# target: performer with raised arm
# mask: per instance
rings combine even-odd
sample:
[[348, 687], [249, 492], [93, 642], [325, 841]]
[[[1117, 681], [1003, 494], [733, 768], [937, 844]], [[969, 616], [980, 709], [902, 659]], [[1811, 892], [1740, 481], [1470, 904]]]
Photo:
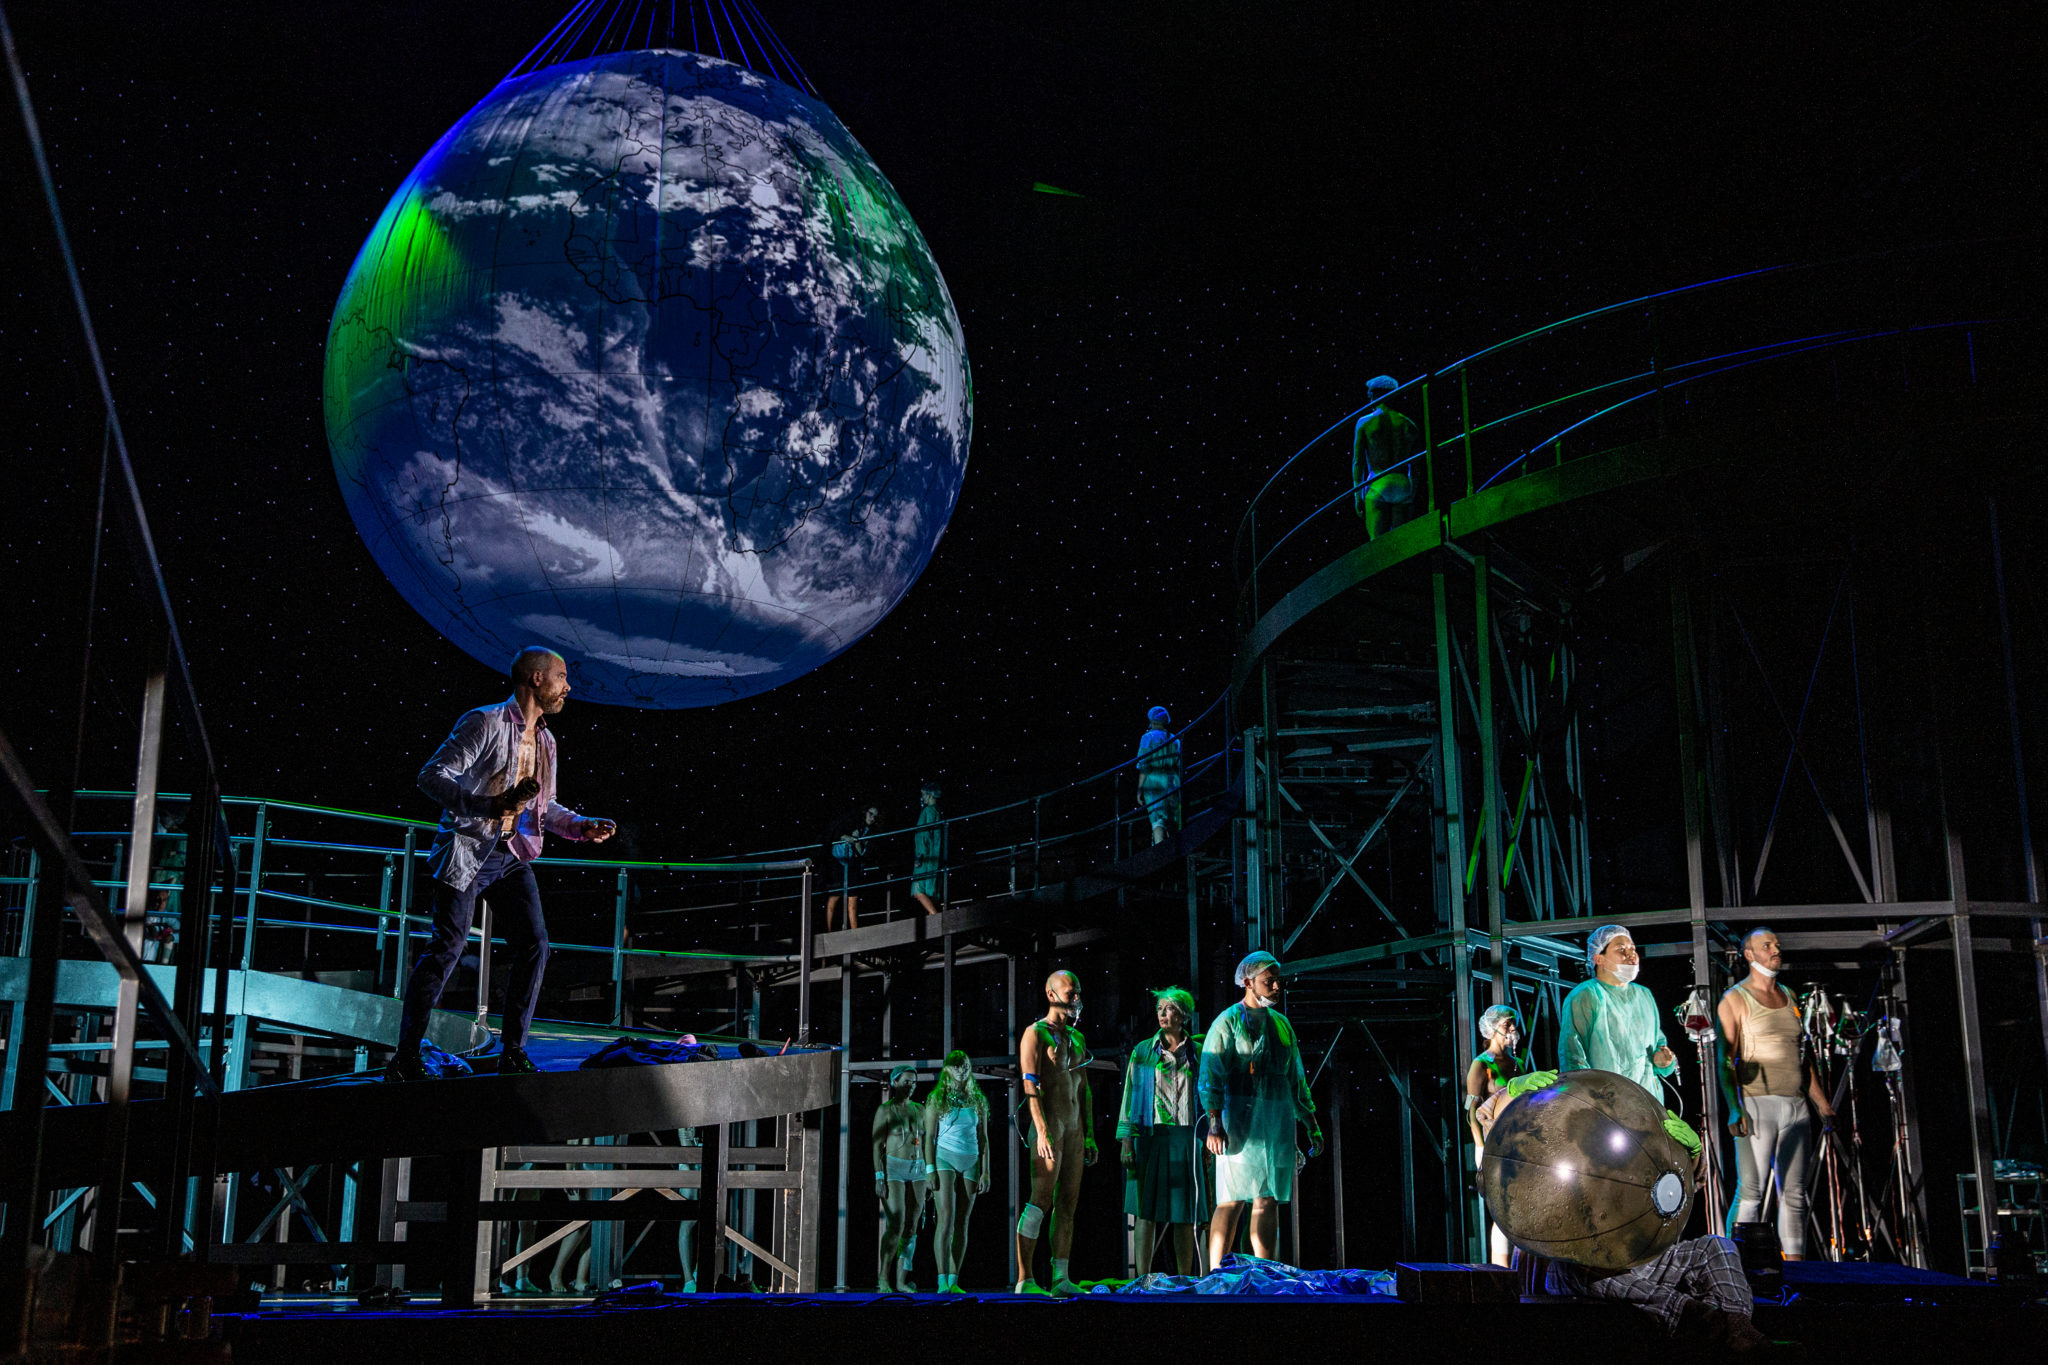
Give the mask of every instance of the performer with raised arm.
[[500, 1074], [536, 1072], [525, 1046], [548, 954], [548, 939], [537, 885], [530, 865], [541, 853], [544, 835], [602, 843], [616, 831], [613, 821], [580, 815], [556, 800], [559, 769], [556, 744], [545, 717], [560, 713], [571, 690], [564, 659], [552, 650], [531, 645], [516, 655], [509, 669], [515, 692], [509, 700], [467, 712], [418, 775], [419, 788], [444, 807], [427, 862], [433, 888], [430, 941], [406, 982], [399, 1040], [385, 1075], [401, 1081], [426, 1078], [421, 1051], [430, 1016], [467, 942], [478, 898], [489, 892], [496, 926], [514, 953], [502, 1015]]
[[1097, 1159], [1090, 1090], [1084, 1071], [1089, 1055], [1078, 1024], [1082, 1011], [1081, 989], [1076, 974], [1058, 969], [1046, 980], [1047, 1015], [1028, 1026], [1019, 1042], [1020, 1073], [1031, 1124], [1031, 1191], [1016, 1228], [1017, 1293], [1047, 1293], [1036, 1283], [1034, 1265], [1038, 1239], [1049, 1216], [1052, 1221], [1052, 1293], [1065, 1296], [1079, 1293], [1068, 1272], [1082, 1172]]
[[1310, 1156], [1319, 1153], [1322, 1139], [1295, 1032], [1278, 1007], [1281, 988], [1281, 964], [1271, 953], [1253, 952], [1238, 965], [1234, 979], [1245, 995], [1211, 1021], [1202, 1052], [1198, 1092], [1208, 1121], [1207, 1148], [1216, 1158], [1216, 1207], [1210, 1223], [1210, 1266], [1214, 1270], [1231, 1250], [1249, 1205], [1252, 1253], [1268, 1259], [1277, 1257], [1278, 1206], [1291, 1201], [1295, 1174], [1302, 1159], [1294, 1136], [1297, 1121], [1310, 1127]]
[[1812, 1143], [1807, 1105], [1809, 1099], [1825, 1124], [1832, 1124], [1834, 1109], [1817, 1073], [1805, 1064], [1801, 1054], [1802, 1018], [1793, 998], [1776, 982], [1784, 960], [1776, 933], [1761, 926], [1745, 936], [1742, 951], [1750, 973], [1723, 995], [1718, 1005], [1720, 1080], [1737, 1160], [1737, 1188], [1729, 1224], [1754, 1221], [1761, 1216], [1765, 1190], [1775, 1169], [1779, 1192], [1777, 1226], [1784, 1259], [1803, 1259], [1807, 1218], [1809, 1161]]

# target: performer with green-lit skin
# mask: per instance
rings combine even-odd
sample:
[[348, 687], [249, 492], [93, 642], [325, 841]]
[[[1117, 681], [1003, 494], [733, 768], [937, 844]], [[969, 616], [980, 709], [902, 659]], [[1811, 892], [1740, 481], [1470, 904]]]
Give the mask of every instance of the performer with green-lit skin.
[[[1515, 1052], [1522, 1034], [1522, 1020], [1519, 1012], [1509, 1005], [1494, 1005], [1481, 1016], [1478, 1029], [1487, 1046], [1472, 1062], [1466, 1076], [1466, 1108], [1476, 1151], [1483, 1157], [1484, 1133], [1477, 1115], [1477, 1108], [1523, 1072], [1522, 1062]], [[1489, 1248], [1492, 1264], [1511, 1266], [1512, 1248], [1498, 1226], [1489, 1222]]]
[[887, 1096], [877, 1110], [871, 1127], [877, 1200], [881, 1216], [878, 1245], [878, 1290], [882, 1292], [914, 1292], [910, 1277], [917, 1230], [922, 1218], [927, 1189], [924, 1112], [912, 1097], [917, 1077], [915, 1068], [905, 1063], [890, 1072]]
[[1424, 448], [1416, 423], [1386, 404], [1385, 399], [1400, 387], [1392, 377], [1381, 374], [1368, 382], [1367, 391], [1371, 406], [1355, 423], [1352, 471], [1355, 510], [1365, 524], [1368, 539], [1375, 539], [1413, 517], [1417, 511], [1416, 472], [1408, 462]]
[[1046, 981], [1047, 1014], [1026, 1029], [1018, 1047], [1022, 1086], [1031, 1119], [1031, 1191], [1016, 1227], [1017, 1293], [1046, 1293], [1036, 1282], [1033, 1268], [1038, 1240], [1048, 1216], [1052, 1221], [1052, 1293], [1065, 1296], [1081, 1292], [1070, 1278], [1069, 1261], [1083, 1168], [1097, 1160], [1089, 1086], [1084, 1071], [1089, 1055], [1078, 1024], [1082, 1011], [1081, 989], [1075, 973], [1058, 969]]
[[959, 1272], [965, 1256], [972, 1210], [978, 1196], [987, 1193], [991, 1183], [989, 1147], [989, 1104], [975, 1078], [967, 1053], [955, 1048], [944, 1060], [937, 1082], [925, 1102], [926, 1147], [934, 1166], [936, 1226], [933, 1244], [940, 1293], [960, 1293]]
[[1310, 1127], [1310, 1156], [1319, 1153], [1322, 1139], [1293, 1027], [1277, 1008], [1281, 989], [1281, 963], [1269, 953], [1253, 952], [1236, 967], [1235, 982], [1244, 989], [1244, 997], [1215, 1018], [1205, 1036], [1198, 1089], [1208, 1122], [1207, 1148], [1216, 1158], [1216, 1207], [1210, 1223], [1210, 1265], [1214, 1269], [1230, 1251], [1249, 1206], [1249, 1233], [1253, 1254], [1270, 1259], [1278, 1254], [1278, 1206], [1291, 1200], [1295, 1175], [1302, 1158], [1294, 1139], [1297, 1121]]

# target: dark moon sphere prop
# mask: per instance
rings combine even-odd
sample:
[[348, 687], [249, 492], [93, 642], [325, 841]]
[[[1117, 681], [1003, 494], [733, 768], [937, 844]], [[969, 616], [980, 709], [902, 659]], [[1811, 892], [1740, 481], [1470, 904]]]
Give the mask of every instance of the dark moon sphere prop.
[[1533, 1254], [1606, 1270], [1623, 1270], [1653, 1259], [1678, 1240], [1693, 1201], [1694, 1159], [1663, 1127], [1664, 1105], [1633, 1081], [1608, 1071], [1587, 1070], [1565, 1073], [1555, 1084], [1517, 1098], [1504, 1107], [1485, 1139], [1480, 1186], [1489, 1215], [1510, 1241]]
[[558, 65], [500, 84], [429, 151], [389, 202], [351, 269], [330, 325], [325, 372], [325, 420], [340, 489], [373, 557], [407, 601], [455, 644], [496, 669], [529, 643], [563, 653], [580, 699], [651, 708], [697, 707], [759, 693], [805, 674], [854, 644], [900, 601], [931, 558], [961, 490], [970, 439], [971, 387], [960, 321], [925, 240], [883, 173], [825, 105], [785, 84], [695, 52], [632, 51]]

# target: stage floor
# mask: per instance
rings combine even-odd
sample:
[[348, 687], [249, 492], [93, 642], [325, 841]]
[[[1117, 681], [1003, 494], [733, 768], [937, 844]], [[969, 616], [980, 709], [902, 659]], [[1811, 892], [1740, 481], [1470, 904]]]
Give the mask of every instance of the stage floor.
[[[479, 1310], [367, 1309], [342, 1299], [285, 1302], [221, 1320], [238, 1365], [313, 1365], [370, 1360], [380, 1365], [440, 1365], [471, 1360], [499, 1365], [558, 1365], [588, 1359], [713, 1359], [814, 1362], [877, 1358], [973, 1362], [982, 1350], [1033, 1358], [1042, 1355], [1135, 1361], [1252, 1349], [1284, 1365], [1298, 1358], [1396, 1358], [1405, 1365], [1593, 1350], [1607, 1358], [1682, 1359], [1646, 1316], [1622, 1305], [1547, 1299], [1488, 1306], [1416, 1305], [1385, 1295], [1278, 1296], [1097, 1293], [1066, 1300], [1006, 1294], [833, 1295], [616, 1294], [580, 1304], [542, 1297], [499, 1301]], [[2048, 1303], [2024, 1300], [2012, 1290], [1896, 1267], [1808, 1267], [1795, 1275], [1804, 1284], [1790, 1303], [1759, 1303], [1756, 1324], [1773, 1339], [1803, 1343], [1805, 1359], [1870, 1362], [2038, 1359], [2048, 1335]]]

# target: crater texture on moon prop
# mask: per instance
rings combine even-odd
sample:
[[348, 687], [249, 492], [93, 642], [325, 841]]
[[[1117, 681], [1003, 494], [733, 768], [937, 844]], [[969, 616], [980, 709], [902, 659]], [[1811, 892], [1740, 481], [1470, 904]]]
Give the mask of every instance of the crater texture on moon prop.
[[1694, 1161], [1689, 1151], [1663, 1129], [1664, 1107], [1637, 1083], [1609, 1071], [1587, 1070], [1563, 1074], [1555, 1084], [1514, 1099], [1504, 1107], [1487, 1135], [1481, 1169], [1481, 1189], [1490, 1216], [1512, 1242], [1534, 1254], [1608, 1270], [1625, 1269], [1655, 1258], [1679, 1239], [1692, 1203]]

